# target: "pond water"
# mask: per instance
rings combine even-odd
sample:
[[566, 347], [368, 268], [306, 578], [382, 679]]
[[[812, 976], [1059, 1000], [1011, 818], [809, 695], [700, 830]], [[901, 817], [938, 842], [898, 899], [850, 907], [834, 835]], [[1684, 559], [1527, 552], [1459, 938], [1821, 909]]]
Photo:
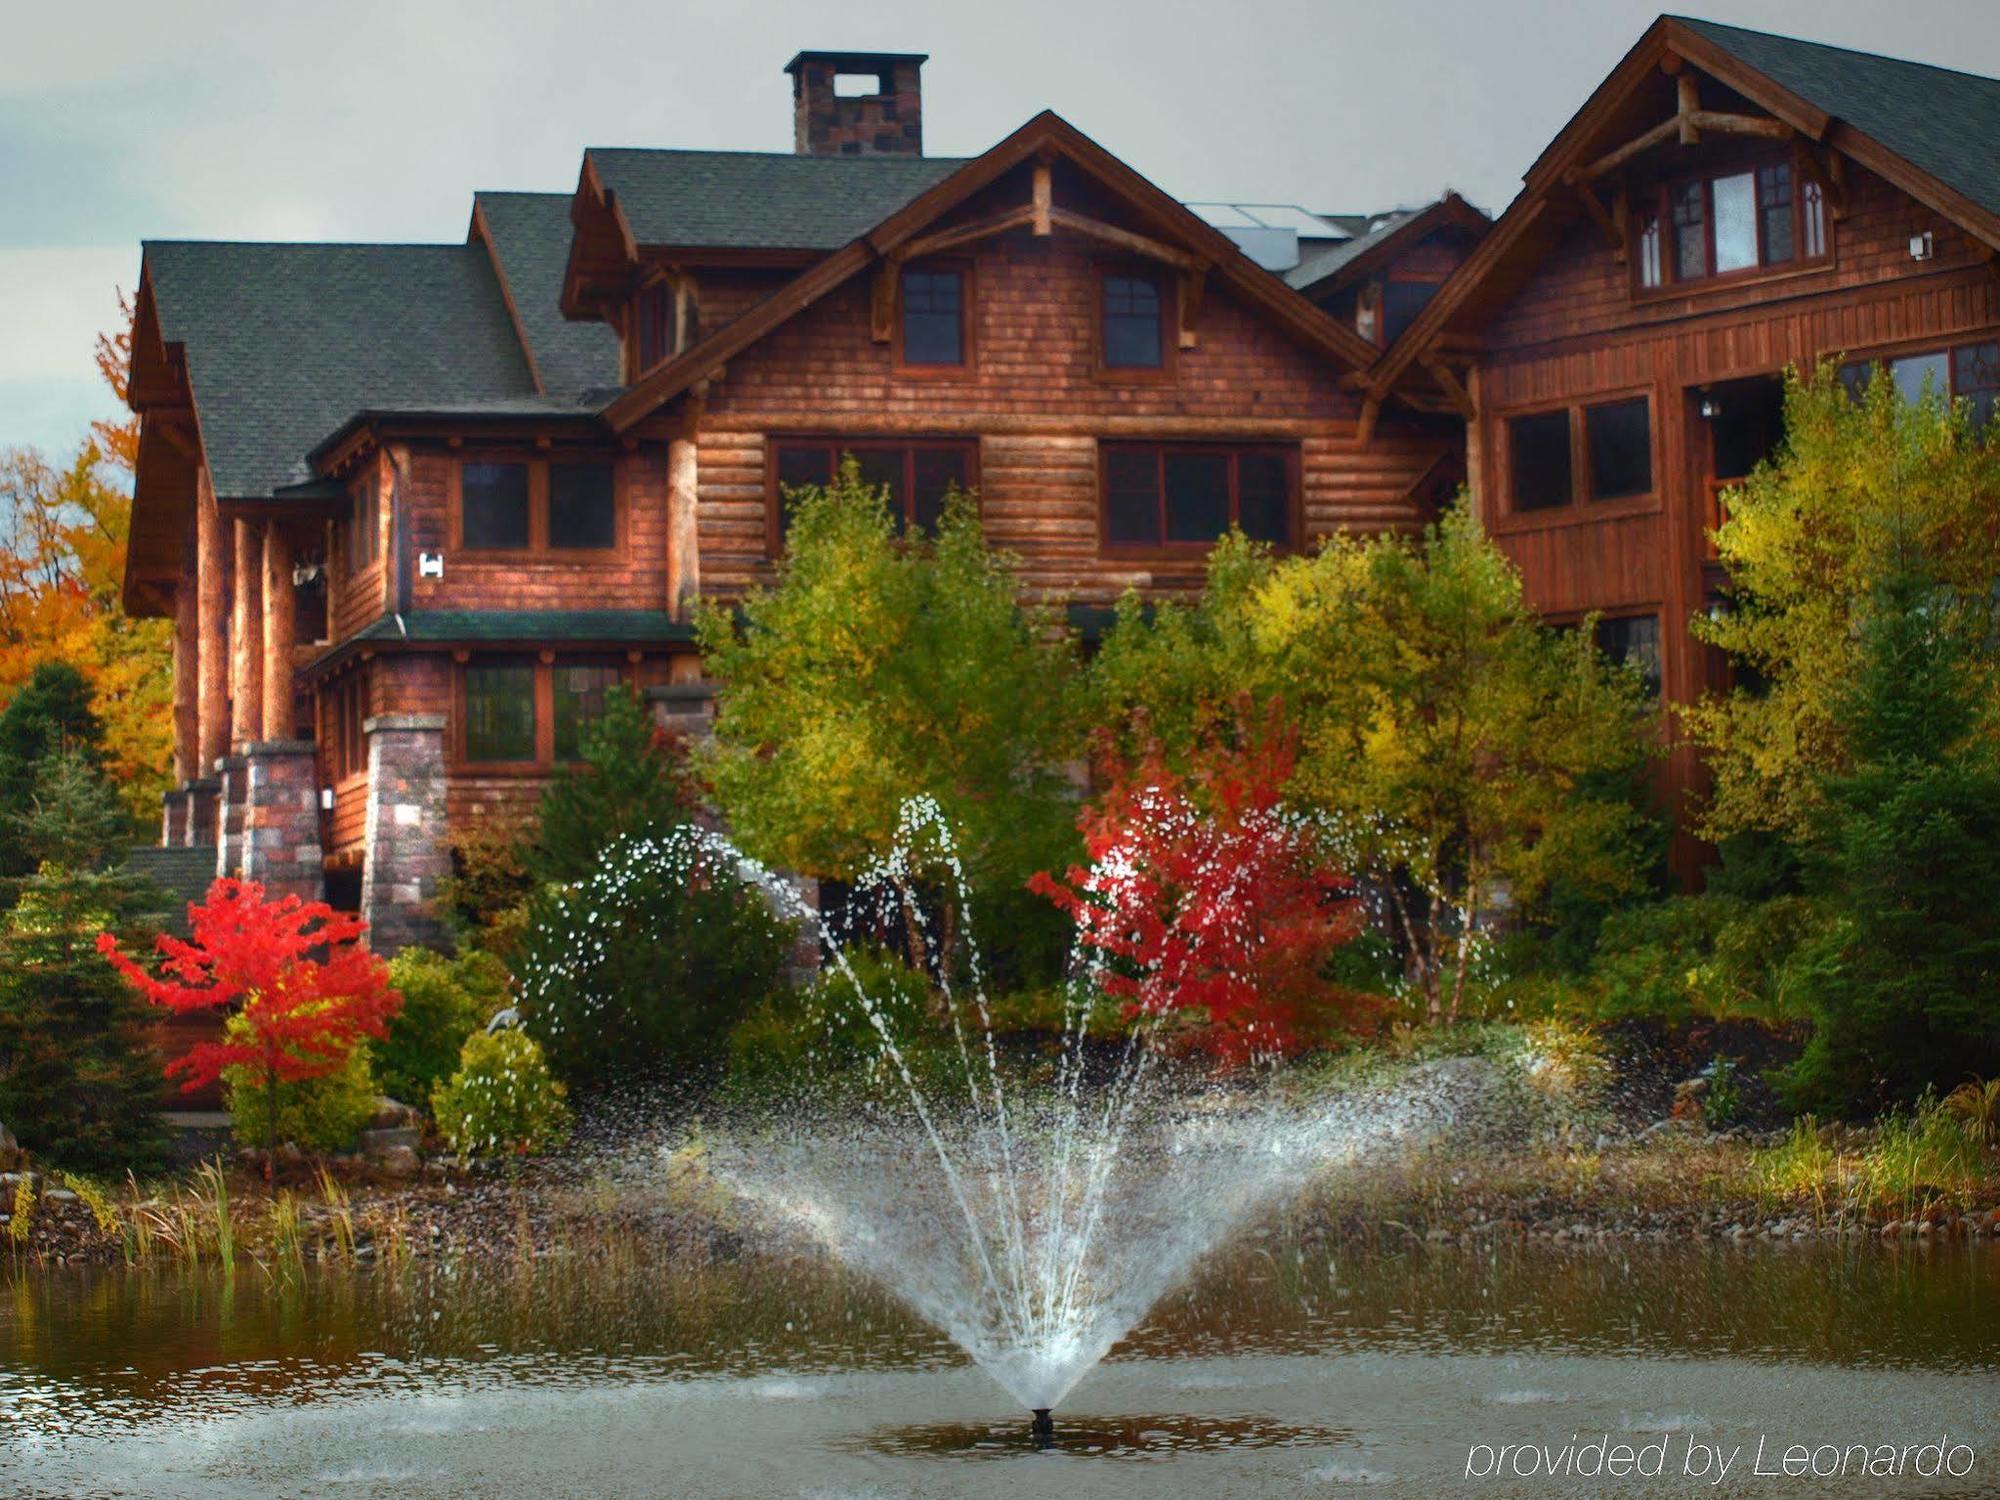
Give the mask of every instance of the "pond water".
[[[1340, 1251], [1276, 1225], [1242, 1237], [1169, 1298], [1064, 1403], [1054, 1447], [1039, 1451], [996, 1384], [895, 1304], [831, 1266], [755, 1257], [723, 1264], [666, 1261], [614, 1246], [566, 1261], [272, 1279], [264, 1273], [17, 1271], [0, 1289], [0, 1494], [44, 1496], [476, 1496], [923, 1497], [1267, 1496], [1373, 1494], [2000, 1495], [2000, 1247], [1825, 1244], [1748, 1248], [1698, 1243], [1565, 1250], [1545, 1245]], [[1782, 1454], [1790, 1444], [1842, 1447], [1849, 1478], [1783, 1477]], [[1603, 1442], [1663, 1476], [1578, 1479]], [[1852, 1444], [1894, 1445], [1902, 1473], [1857, 1477]], [[1504, 1444], [1536, 1445], [1531, 1467], [1571, 1465], [1556, 1476], [1517, 1477], [1518, 1448], [1485, 1472]], [[1914, 1473], [1942, 1439], [1962, 1476]], [[1687, 1470], [1739, 1449], [1721, 1485]]]

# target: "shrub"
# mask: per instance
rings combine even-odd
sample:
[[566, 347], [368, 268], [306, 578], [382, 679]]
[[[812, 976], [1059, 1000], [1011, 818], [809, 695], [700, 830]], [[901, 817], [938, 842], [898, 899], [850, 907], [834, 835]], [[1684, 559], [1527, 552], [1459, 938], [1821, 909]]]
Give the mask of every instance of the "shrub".
[[467, 1035], [479, 1029], [509, 1003], [509, 977], [504, 965], [493, 955], [471, 949], [452, 959], [424, 949], [404, 949], [389, 963], [389, 981], [403, 996], [403, 1010], [389, 1023], [387, 1036], [373, 1048], [374, 1069], [382, 1089], [399, 1100], [420, 1103], [429, 1099], [434, 1086], [452, 1073]]
[[609, 693], [602, 716], [585, 734], [581, 763], [560, 770], [541, 798], [538, 835], [526, 853], [526, 868], [539, 881], [569, 882], [590, 875], [605, 850], [625, 838], [663, 837], [688, 820], [692, 809], [684, 768], [672, 745], [626, 691]]
[[[270, 1141], [289, 1141], [313, 1152], [335, 1152], [349, 1148], [376, 1110], [377, 1086], [366, 1046], [356, 1046], [335, 1070], [287, 1082], [251, 1063], [228, 1064], [221, 1071], [225, 1100], [238, 1141], [263, 1147]], [[247, 1046], [251, 1030], [240, 1014], [232, 1017], [225, 1028], [226, 1042]]]
[[531, 922], [516, 972], [525, 1025], [545, 1049], [551, 1069], [573, 1085], [598, 1085], [672, 1077], [706, 1078], [721, 1071], [731, 1029], [779, 988], [794, 938], [793, 928], [775, 916], [761, 891], [750, 885], [691, 828], [664, 838], [622, 842], [607, 853], [599, 870], [575, 886], [546, 886], [531, 905]]
[[922, 1052], [935, 1037], [926, 1021], [933, 995], [925, 978], [885, 951], [857, 948], [846, 955], [853, 977], [836, 965], [826, 965], [810, 985], [778, 989], [736, 1026], [729, 1037], [729, 1083], [732, 1092], [747, 1096], [809, 1088], [820, 1093], [872, 1070], [882, 1055], [881, 1039], [859, 997], [864, 992], [906, 1055]]
[[509, 1028], [493, 1034], [477, 1032], [464, 1042], [457, 1071], [433, 1092], [430, 1103], [441, 1134], [461, 1157], [508, 1154], [533, 1154], [558, 1145], [568, 1135], [571, 1119], [564, 1086], [551, 1076], [543, 1050], [530, 1036]]
[[440, 882], [438, 909], [446, 925], [461, 942], [470, 942], [507, 956], [524, 929], [517, 916], [536, 888], [527, 866], [527, 850], [535, 834], [532, 824], [517, 818], [486, 816], [454, 830], [448, 843], [452, 869]]

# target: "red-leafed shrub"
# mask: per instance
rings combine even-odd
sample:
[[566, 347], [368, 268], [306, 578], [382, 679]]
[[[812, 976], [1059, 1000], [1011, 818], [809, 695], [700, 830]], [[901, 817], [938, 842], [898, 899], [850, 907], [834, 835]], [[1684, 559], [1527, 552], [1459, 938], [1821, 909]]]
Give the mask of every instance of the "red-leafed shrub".
[[1092, 865], [1068, 870], [1065, 881], [1039, 872], [1030, 886], [1056, 903], [1075, 921], [1081, 949], [1099, 967], [1098, 983], [1108, 995], [1125, 1000], [1128, 1018], [1152, 1014], [1188, 1026], [1191, 1043], [1229, 1062], [1287, 1053], [1366, 1026], [1377, 1002], [1326, 982], [1320, 972], [1333, 951], [1359, 933], [1364, 919], [1350, 879], [1326, 861], [1314, 828], [1285, 810], [1280, 793], [1292, 770], [1293, 750], [1287, 739], [1271, 733], [1241, 749], [1203, 748], [1185, 776], [1172, 770], [1156, 752], [1134, 763], [1112, 759], [1104, 763], [1105, 792], [1079, 819]]
[[[388, 982], [386, 963], [357, 943], [365, 925], [358, 917], [294, 896], [266, 899], [262, 885], [223, 878], [211, 885], [206, 902], [190, 908], [191, 941], [161, 934], [155, 941], [162, 960], [157, 978], [121, 951], [110, 933], [99, 935], [98, 949], [149, 1002], [181, 1013], [241, 1003], [240, 1018], [219, 1041], [202, 1041], [166, 1066], [189, 1093], [217, 1081], [225, 1067], [250, 1069], [274, 1101], [279, 1084], [323, 1077], [344, 1067], [364, 1039], [384, 1037], [388, 1021], [401, 1009], [401, 996]], [[266, 1113], [275, 1130], [276, 1107]]]

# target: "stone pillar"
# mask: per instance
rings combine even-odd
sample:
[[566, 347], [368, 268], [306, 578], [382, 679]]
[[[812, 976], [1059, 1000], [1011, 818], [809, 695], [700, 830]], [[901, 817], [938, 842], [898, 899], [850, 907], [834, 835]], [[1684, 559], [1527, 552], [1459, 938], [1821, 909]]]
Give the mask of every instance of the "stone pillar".
[[369, 924], [368, 943], [385, 956], [411, 945], [444, 947], [447, 939], [433, 909], [441, 878], [449, 869], [446, 835], [445, 715], [439, 714], [383, 714], [365, 720], [363, 728], [368, 741], [368, 774], [361, 914]]
[[171, 788], [162, 794], [162, 827], [161, 846], [169, 848], [182, 847], [188, 842], [188, 824], [190, 809], [190, 796], [184, 788]]
[[196, 767], [198, 777], [210, 775], [217, 760], [228, 753], [228, 625], [225, 606], [227, 562], [223, 526], [205, 469], [198, 484], [196, 561], [197, 599], [196, 637], [198, 656]]
[[263, 705], [262, 594], [263, 566], [262, 524], [239, 518], [234, 523], [234, 558], [230, 636], [231, 687], [230, 702], [231, 720], [230, 751], [240, 754], [243, 746], [263, 739], [262, 720]]
[[713, 738], [716, 684], [710, 680], [671, 682], [646, 688], [643, 695], [650, 707], [655, 724], [661, 731], [684, 738], [692, 745], [705, 744]]
[[687, 417], [684, 428], [672, 437], [668, 446], [667, 475], [667, 553], [668, 609], [675, 622], [687, 622], [700, 592], [699, 547], [697, 513], [699, 475], [693, 416]]
[[187, 805], [184, 847], [197, 847], [220, 844], [218, 821], [220, 782], [213, 778], [202, 778], [188, 782], [183, 790]]
[[296, 602], [293, 578], [294, 550], [291, 536], [275, 521], [266, 525], [262, 551], [262, 699], [261, 728], [267, 744], [288, 743], [296, 730], [295, 717], [293, 651], [296, 634]]
[[324, 889], [315, 745], [310, 741], [280, 740], [254, 743], [246, 748], [245, 793], [240, 861], [245, 879], [261, 882], [272, 895], [294, 894], [307, 901], [320, 899]]
[[216, 764], [218, 782], [216, 847], [218, 877], [241, 878], [243, 833], [247, 795], [247, 759], [239, 753], [219, 758]]

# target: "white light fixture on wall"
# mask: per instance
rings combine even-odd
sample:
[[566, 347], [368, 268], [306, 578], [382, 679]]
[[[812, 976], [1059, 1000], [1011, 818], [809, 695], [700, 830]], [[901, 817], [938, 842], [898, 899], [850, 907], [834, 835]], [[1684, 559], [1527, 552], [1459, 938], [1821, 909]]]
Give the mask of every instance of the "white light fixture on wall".
[[1934, 238], [1931, 230], [1911, 235], [1909, 242], [1909, 254], [1914, 261], [1926, 261], [1934, 257]]
[[424, 551], [419, 553], [419, 577], [429, 579], [444, 577], [444, 558], [442, 553]]

